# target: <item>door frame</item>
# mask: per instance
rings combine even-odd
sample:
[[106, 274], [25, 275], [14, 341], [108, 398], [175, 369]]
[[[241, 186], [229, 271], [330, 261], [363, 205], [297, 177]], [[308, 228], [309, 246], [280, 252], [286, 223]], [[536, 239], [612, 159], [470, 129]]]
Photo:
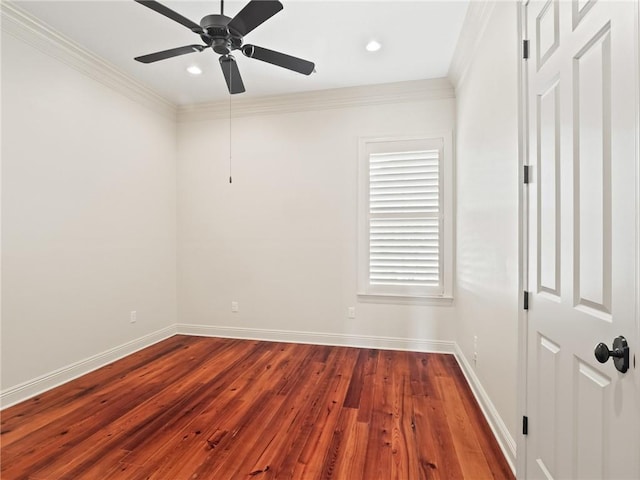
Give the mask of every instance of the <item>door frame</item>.
[[[636, 76], [635, 102], [636, 112], [635, 117], [636, 125], [635, 174], [636, 186], [635, 190], [636, 214], [636, 291], [635, 305], [636, 327], [636, 347], [635, 352], [632, 352], [632, 362], [635, 373], [635, 379], [636, 387], [640, 393], [640, 365], [636, 367], [636, 361], [640, 364], [640, 3], [636, 0], [635, 3], [636, 12], [635, 27], [636, 40], [635, 44]], [[637, 433], [638, 437], [637, 442], [640, 446], [640, 428]]]
[[[529, 261], [528, 223], [529, 217], [529, 196], [528, 187], [524, 182], [524, 174], [525, 166], [529, 164], [528, 159], [528, 78], [527, 61], [523, 57], [523, 45], [527, 35], [527, 5], [530, 0], [519, 0], [517, 9], [518, 35], [517, 41], [518, 69], [518, 182], [519, 227], [518, 240], [519, 271], [518, 312], [517, 409], [519, 419], [527, 415], [527, 368], [528, 346], [528, 314], [524, 307], [524, 292], [528, 291]], [[526, 478], [526, 466], [527, 446], [526, 439], [521, 430], [516, 433], [516, 478], [521, 479]]]
[[[518, 33], [517, 44], [518, 60], [518, 128], [519, 238], [519, 303], [518, 328], [518, 349], [517, 370], [518, 374], [517, 411], [519, 416], [526, 416], [528, 409], [527, 385], [528, 333], [528, 313], [523, 307], [524, 292], [529, 290], [529, 243], [528, 239], [529, 209], [529, 188], [524, 183], [524, 167], [529, 164], [529, 130], [528, 77], [527, 60], [523, 59], [523, 41], [528, 38], [527, 27], [527, 6], [530, 0], [519, 0], [517, 13]], [[635, 317], [636, 329], [634, 342], [635, 348], [632, 354], [633, 371], [629, 373], [635, 376], [635, 384], [640, 390], [640, 206], [636, 210], [635, 228], [636, 234], [636, 257], [635, 274], [636, 280]], [[639, 88], [635, 89], [636, 126], [635, 171], [635, 193], [636, 205], [640, 205], [640, 41], [635, 43], [635, 68], [636, 84]], [[516, 445], [516, 478], [526, 479], [527, 438], [521, 430], [517, 432]], [[640, 40], [640, 2], [636, 1], [635, 30], [636, 38]], [[640, 445], [640, 432], [638, 432], [638, 442]], [[639, 367], [634, 367], [637, 361]]]

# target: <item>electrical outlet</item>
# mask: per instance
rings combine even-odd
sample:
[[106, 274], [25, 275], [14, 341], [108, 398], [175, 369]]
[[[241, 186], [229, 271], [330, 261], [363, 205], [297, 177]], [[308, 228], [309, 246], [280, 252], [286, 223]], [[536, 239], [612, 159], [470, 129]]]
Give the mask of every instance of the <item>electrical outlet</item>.
[[137, 312], [135, 311], [131, 311], [130, 314], [130, 323], [132, 324], [136, 323], [137, 319]]
[[347, 315], [349, 319], [355, 319], [356, 314], [355, 309], [355, 307], [348, 307], [347, 311]]
[[233, 313], [237, 313], [239, 310], [239, 305], [237, 301], [232, 301], [231, 304], [231, 310]]
[[474, 368], [477, 364], [478, 352], [477, 353], [478, 347], [478, 336], [476, 335], [474, 335], [473, 348], [473, 359], [472, 357]]

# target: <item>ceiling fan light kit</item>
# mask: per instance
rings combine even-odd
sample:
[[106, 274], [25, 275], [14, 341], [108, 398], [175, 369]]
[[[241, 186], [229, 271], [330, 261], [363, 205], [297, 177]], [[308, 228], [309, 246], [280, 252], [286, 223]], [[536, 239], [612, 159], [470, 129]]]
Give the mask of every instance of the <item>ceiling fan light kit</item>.
[[220, 55], [219, 60], [228, 89], [231, 94], [243, 93], [245, 89], [236, 60], [231, 52], [239, 50], [244, 56], [262, 61], [306, 75], [310, 75], [315, 69], [314, 63], [306, 60], [254, 45], [243, 43], [246, 35], [284, 8], [279, 0], [251, 0], [235, 17], [231, 18], [223, 14], [224, 1], [221, 1], [221, 13], [208, 15], [202, 18], [199, 25], [192, 21], [154, 0], [134, 0], [151, 9], [184, 26], [199, 35], [204, 45], [195, 44], [171, 49], [137, 57], [135, 60], [146, 64], [182, 55], [203, 51], [208, 48]]

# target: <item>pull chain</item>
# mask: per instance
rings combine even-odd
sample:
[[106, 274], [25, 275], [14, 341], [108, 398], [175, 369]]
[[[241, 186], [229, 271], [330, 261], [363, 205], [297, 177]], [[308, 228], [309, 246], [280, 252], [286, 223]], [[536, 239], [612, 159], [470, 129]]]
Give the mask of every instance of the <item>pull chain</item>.
[[[231, 99], [232, 95], [229, 92], [229, 183], [232, 184], [232, 103]], [[232, 92], [233, 78], [232, 71], [229, 64], [230, 88]]]

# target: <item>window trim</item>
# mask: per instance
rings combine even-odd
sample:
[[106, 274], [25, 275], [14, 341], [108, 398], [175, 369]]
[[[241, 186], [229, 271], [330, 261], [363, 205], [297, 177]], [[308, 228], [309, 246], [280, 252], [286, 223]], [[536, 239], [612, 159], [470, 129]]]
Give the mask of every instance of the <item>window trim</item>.
[[[450, 305], [453, 298], [453, 252], [454, 248], [453, 225], [454, 221], [453, 214], [453, 175], [454, 169], [452, 132], [448, 130], [429, 131], [425, 135], [407, 136], [392, 136], [358, 137], [358, 204], [357, 209], [358, 231], [358, 243], [357, 250], [358, 272], [357, 293], [359, 300], [378, 303], [423, 304], [441, 304]], [[393, 286], [371, 285], [369, 279], [369, 154], [395, 150], [402, 151], [402, 144], [438, 141], [442, 143], [442, 157], [440, 161], [440, 199], [442, 207], [440, 215], [441, 229], [441, 264], [442, 286], [440, 291], [426, 289], [423, 294], [416, 293], [416, 289], [409, 286], [406, 288]]]

